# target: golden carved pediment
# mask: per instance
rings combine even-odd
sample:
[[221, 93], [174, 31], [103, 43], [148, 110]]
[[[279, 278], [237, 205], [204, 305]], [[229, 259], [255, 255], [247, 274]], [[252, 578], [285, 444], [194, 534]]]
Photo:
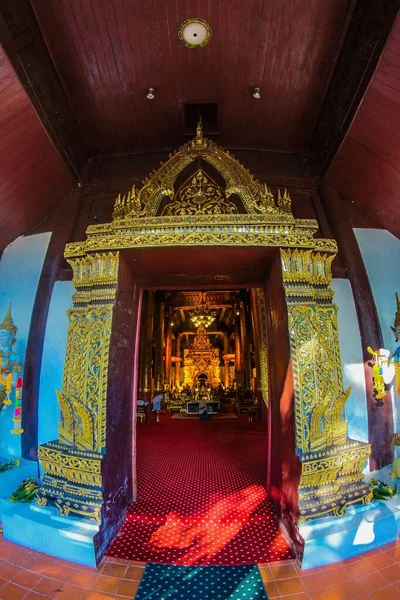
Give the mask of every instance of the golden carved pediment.
[[[113, 221], [117, 221], [147, 217], [156, 217], [161, 203], [166, 197], [170, 199], [160, 216], [227, 214], [239, 213], [234, 203], [228, 200], [233, 195], [239, 196], [244, 208], [244, 214], [265, 215], [275, 222], [293, 223], [294, 219], [291, 210], [291, 200], [288, 191], [278, 192], [276, 200], [269, 186], [260, 182], [231, 154], [203, 135], [201, 123], [199, 124], [195, 138], [184, 145], [176, 152], [172, 154], [167, 162], [161, 164], [158, 170], [152, 172], [144, 181], [141, 189], [132, 188], [127, 194], [117, 196], [113, 214]], [[191, 178], [189, 185], [184, 184], [176, 194], [174, 188], [177, 178], [188, 166], [199, 159], [211, 166], [220, 174], [225, 182], [225, 190], [221, 189], [201, 168]], [[201, 194], [205, 196], [201, 201]]]
[[198, 169], [194, 174], [189, 177], [179, 189], [175, 195], [173, 200], [166, 204], [160, 216], [171, 216], [225, 214], [234, 214], [239, 212], [237, 206], [226, 198], [224, 191], [216, 182], [201, 169]]

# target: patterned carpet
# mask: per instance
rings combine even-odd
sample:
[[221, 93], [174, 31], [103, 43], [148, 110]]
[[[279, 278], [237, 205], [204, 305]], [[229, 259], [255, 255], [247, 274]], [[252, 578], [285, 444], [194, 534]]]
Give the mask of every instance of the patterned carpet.
[[184, 599], [199, 600], [268, 600], [262, 581], [259, 570], [257, 566], [215, 567], [184, 567], [148, 564], [143, 575], [135, 600], [180, 600]]
[[249, 422], [245, 416], [234, 420], [214, 420], [203, 422], [199, 420], [174, 420], [163, 414], [161, 423], [150, 422], [138, 425], [137, 459], [138, 463], [138, 500], [130, 505], [126, 520], [107, 554], [126, 559], [180, 565], [229, 565], [261, 563], [291, 558], [290, 550], [276, 524], [273, 509], [265, 498], [266, 462], [266, 437], [262, 423]]

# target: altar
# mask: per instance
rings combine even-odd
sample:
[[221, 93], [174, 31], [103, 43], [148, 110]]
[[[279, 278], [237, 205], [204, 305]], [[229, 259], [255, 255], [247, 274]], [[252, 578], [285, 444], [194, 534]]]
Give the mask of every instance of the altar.
[[196, 385], [200, 378], [206, 380], [212, 387], [216, 387], [221, 383], [220, 372], [220, 350], [212, 346], [206, 331], [205, 327], [199, 327], [190, 348], [185, 350], [184, 355], [184, 362], [183, 366], [184, 372], [184, 385], [188, 385], [190, 388]]
[[[189, 414], [195, 414], [199, 413], [199, 402], [195, 401], [188, 401], [186, 404], [186, 412]], [[206, 403], [207, 407], [207, 412], [210, 414], [215, 414], [219, 412], [220, 408], [220, 402], [216, 401], [211, 401]]]

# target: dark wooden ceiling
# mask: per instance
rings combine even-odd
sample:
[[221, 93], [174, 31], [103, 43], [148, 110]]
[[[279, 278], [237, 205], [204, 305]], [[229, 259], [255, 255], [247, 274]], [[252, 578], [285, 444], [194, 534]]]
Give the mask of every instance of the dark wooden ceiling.
[[[94, 155], [176, 147], [182, 143], [179, 101], [217, 101], [221, 102], [220, 143], [230, 147], [263, 148], [292, 152], [304, 149], [315, 124], [341, 43], [352, 0], [232, 0], [226, 1], [168, 0], [32, 0], [43, 34], [80, 126], [85, 144]], [[177, 33], [179, 24], [186, 18], [200, 16], [209, 22], [213, 30], [211, 42], [203, 49], [189, 49], [179, 43]], [[148, 86], [156, 89], [155, 99], [150, 101], [145, 97]], [[261, 87], [261, 100], [255, 100], [251, 94], [255, 85]]]
[[72, 179], [64, 166], [33, 108], [27, 95], [0, 46], [0, 215], [0, 250], [22, 233], [26, 233], [60, 203], [66, 194], [72, 187]]
[[371, 83], [358, 112], [338, 154], [326, 177], [326, 181], [340, 192], [344, 199], [358, 207], [360, 211], [375, 220], [398, 237], [400, 237], [400, 16], [399, 16]]

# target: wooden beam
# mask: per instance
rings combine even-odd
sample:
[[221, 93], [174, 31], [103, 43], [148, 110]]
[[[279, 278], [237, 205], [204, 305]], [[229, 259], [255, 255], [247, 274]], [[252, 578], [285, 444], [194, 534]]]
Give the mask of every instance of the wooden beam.
[[310, 149], [314, 166], [319, 175], [324, 175], [332, 163], [348, 131], [365, 94], [390, 34], [400, 6], [400, 0], [355, 0], [354, 7], [338, 61], [336, 65], [323, 107], [310, 142]]
[[377, 311], [371, 287], [358, 243], [339, 194], [333, 187], [321, 184], [321, 197], [328, 219], [331, 228], [338, 245], [341, 262], [345, 269], [351, 285], [358, 319], [362, 347], [367, 400], [369, 441], [372, 448], [370, 463], [371, 470], [377, 470], [393, 462], [393, 428], [392, 405], [389, 394], [385, 396], [383, 406], [378, 406], [373, 395], [372, 369], [368, 364], [371, 358], [366, 347], [383, 348], [383, 340]]
[[24, 430], [21, 442], [23, 457], [29, 460], [37, 460], [38, 434], [38, 409], [40, 380], [46, 325], [54, 284], [59, 279], [60, 271], [64, 265], [64, 245], [73, 239], [81, 205], [81, 190], [77, 190], [69, 195], [64, 201], [59, 213], [58, 220], [52, 234], [46, 255], [38, 285], [32, 313], [31, 322], [27, 343], [24, 370], [22, 401], [22, 426]]
[[54, 65], [30, 2], [26, 0], [1, 0], [0, 5], [0, 43], [23, 86], [37, 114], [61, 159], [71, 173], [75, 181], [80, 181], [80, 174], [89, 157], [87, 151], [82, 142], [78, 124], [72, 110], [60, 79]]

